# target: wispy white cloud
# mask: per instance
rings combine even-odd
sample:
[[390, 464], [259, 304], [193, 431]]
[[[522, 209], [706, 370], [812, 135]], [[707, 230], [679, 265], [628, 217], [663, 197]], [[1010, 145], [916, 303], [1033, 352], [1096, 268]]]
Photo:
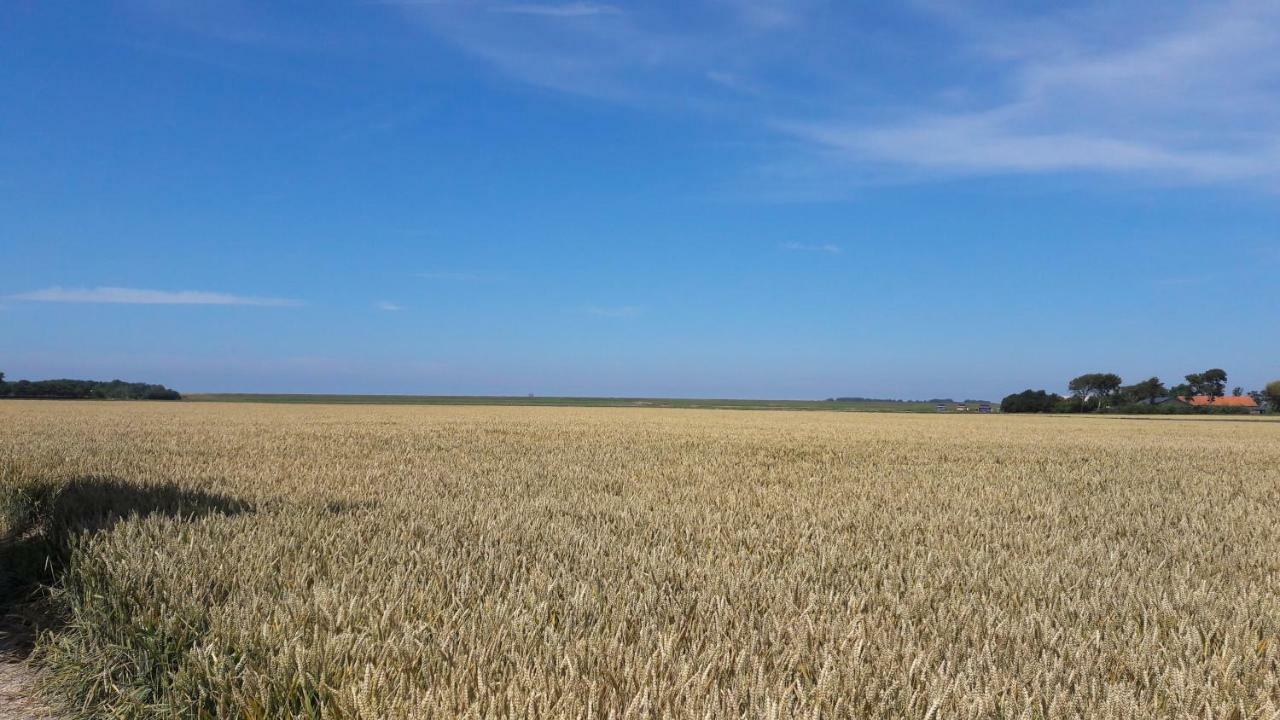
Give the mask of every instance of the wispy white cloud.
[[746, 26], [758, 29], [771, 30], [797, 25], [812, 3], [801, 0], [713, 0], [713, 4], [718, 5], [728, 10], [732, 19]]
[[1198, 181], [1240, 179], [1270, 175], [1280, 169], [1280, 143], [1266, 143], [1249, 152], [1168, 146], [1159, 142], [1083, 130], [1056, 132], [1034, 127], [1020, 128], [992, 115], [973, 114], [964, 116], [926, 117], [895, 126], [865, 128], [834, 125], [789, 125], [797, 135], [849, 154], [852, 158], [890, 161], [955, 174], [1010, 173], [1042, 173], [1068, 171], [1163, 172], [1170, 178]]
[[643, 312], [643, 308], [635, 305], [609, 306], [588, 305], [582, 308], [583, 312], [589, 315], [600, 317], [615, 318], [630, 318], [640, 316]]
[[286, 307], [303, 305], [302, 301], [279, 298], [245, 296], [216, 292], [189, 290], [172, 291], [118, 287], [66, 288], [54, 286], [47, 288], [8, 296], [13, 300], [40, 302], [134, 304], [169, 305], [225, 305]]
[[379, 302], [374, 306], [378, 309], [383, 311], [394, 312], [400, 311], [404, 309], [402, 305], [388, 301]]
[[[366, 0], [365, 4], [389, 6], [441, 39], [523, 83], [648, 109], [704, 113], [717, 121], [763, 131], [757, 167], [787, 167], [814, 175], [838, 171], [860, 183], [910, 182], [960, 176], [1089, 173], [1135, 176], [1164, 183], [1245, 183], [1280, 190], [1280, 4], [1273, 0], [1191, 0], [1185, 3], [1069, 3], [1031, 10], [975, 1], [916, 0], [890, 10], [867, 11], [826, 0], [691, 0], [674, 13], [654, 5], [582, 0]], [[175, 26], [234, 44], [305, 51], [341, 42], [312, 24], [289, 28], [246, 3], [180, 3], [138, 0]], [[772, 194], [789, 195], [780, 185], [804, 185], [804, 178], [775, 181]], [[917, 60], [929, 70], [892, 70]]]
[[[1102, 8], [1095, 4], [1027, 11], [976, 3], [914, 0], [900, 26], [930, 29], [927, 38], [883, 22], [883, 17], [812, 0], [692, 0], [678, 16], [640, 5], [619, 12], [617, 6], [587, 2], [510, 4], [458, 3], [405, 10], [435, 33], [518, 80], [552, 89], [643, 107], [712, 112], [718, 120], [778, 132], [761, 166], [811, 166], [821, 174], [843, 165], [845, 177], [862, 182], [910, 182], [967, 175], [1077, 173], [1140, 175], [1160, 182], [1280, 184], [1280, 95], [1274, 88], [1280, 73], [1280, 5], [1273, 0], [1194, 1], [1186, 4], [1134, 3]], [[880, 68], [917, 57], [938, 72], [848, 72], [849, 67]], [[514, 15], [584, 18], [584, 22], [532, 24]]]
[[[767, 45], [759, 41], [759, 33], [782, 29], [779, 21], [799, 15], [799, 10], [787, 9], [787, 3], [769, 2], [767, 11], [746, 0], [698, 0], [679, 13], [666, 13], [648, 4], [623, 5], [591, 2], [497, 4], [481, 2], [405, 8], [406, 16], [440, 37], [519, 81], [563, 92], [648, 108], [662, 106], [686, 108], [716, 104], [712, 83], [727, 87], [725, 81], [736, 83], [740, 91], [752, 84], [747, 68]], [[683, 86], [692, 81], [704, 86], [700, 95]], [[547, 21], [531, 23], [531, 15]], [[709, 68], [716, 74], [715, 78], [706, 75]]]
[[828, 243], [822, 244], [808, 244], [796, 242], [781, 243], [779, 247], [784, 250], [795, 252], [818, 252], [830, 254], [838, 254], [842, 253], [842, 248], [837, 245]]
[[999, 47], [1005, 33], [1009, 42], [995, 60], [1011, 92], [985, 107], [957, 113], [925, 106], [893, 123], [870, 124], [860, 121], [807, 121], [783, 123], [779, 127], [795, 136], [838, 151], [852, 160], [887, 162], [950, 174], [1023, 174], [1074, 171], [1147, 174], [1171, 182], [1280, 181], [1280, 95], [1275, 92], [1275, 78], [1280, 75], [1280, 5], [1264, 0], [1248, 0], [1198, 7], [1150, 32], [1100, 46], [1085, 40], [1096, 27], [1060, 25], [1039, 48], [1020, 43], [1015, 35], [1025, 33], [1026, 26], [1010, 23], [1002, 31], [986, 28], [974, 44]]
[[572, 2], [553, 4], [509, 4], [492, 6], [490, 11], [502, 13], [564, 18], [596, 16], [621, 13], [621, 9], [614, 5], [600, 4], [588, 2]]

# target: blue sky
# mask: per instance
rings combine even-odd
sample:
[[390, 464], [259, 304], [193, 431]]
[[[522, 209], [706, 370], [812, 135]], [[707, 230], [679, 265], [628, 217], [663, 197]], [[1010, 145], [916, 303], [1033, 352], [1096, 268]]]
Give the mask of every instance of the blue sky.
[[1280, 376], [1280, 5], [1274, 2], [1014, 4], [921, 0], [901, 4], [701, 0], [638, 3], [441, 0], [281, 3], [193, 0], [82, 3], [12, 2], [0, 19], [0, 238], [0, 365], [10, 377], [116, 377], [165, 383], [183, 390], [775, 397], [996, 397], [1028, 387], [1059, 389], [1076, 373], [1114, 370], [1130, 381], [1221, 367], [1248, 389]]

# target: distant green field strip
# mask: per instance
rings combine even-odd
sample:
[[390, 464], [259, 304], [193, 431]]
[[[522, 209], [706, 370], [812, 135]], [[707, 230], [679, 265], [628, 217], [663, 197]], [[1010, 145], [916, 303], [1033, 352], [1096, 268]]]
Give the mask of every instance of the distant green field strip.
[[857, 401], [749, 400], [735, 399], [612, 398], [590, 397], [465, 396], [372, 395], [208, 393], [183, 395], [185, 400], [197, 402], [236, 402], [314, 404], [524, 406], [689, 408], [694, 409], [753, 409], [885, 412], [935, 412], [935, 406], [930, 403]]

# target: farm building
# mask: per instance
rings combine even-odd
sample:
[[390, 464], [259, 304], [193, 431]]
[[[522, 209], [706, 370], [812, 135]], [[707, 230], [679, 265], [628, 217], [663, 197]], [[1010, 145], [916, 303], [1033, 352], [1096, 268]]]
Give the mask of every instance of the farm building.
[[1261, 409], [1253, 398], [1246, 395], [1240, 396], [1229, 396], [1214, 398], [1204, 395], [1191, 396], [1193, 397], [1179, 396], [1176, 400], [1195, 407], [1221, 407], [1244, 408], [1253, 413], [1260, 413]]

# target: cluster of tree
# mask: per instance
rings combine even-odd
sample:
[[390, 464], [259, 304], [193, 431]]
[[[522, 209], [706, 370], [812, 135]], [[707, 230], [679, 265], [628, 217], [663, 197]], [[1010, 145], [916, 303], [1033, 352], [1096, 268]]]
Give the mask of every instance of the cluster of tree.
[[[1225, 396], [1228, 376], [1221, 368], [1213, 368], [1202, 372], [1185, 375], [1183, 382], [1167, 388], [1157, 376], [1125, 386], [1121, 377], [1113, 373], [1089, 373], [1073, 378], [1068, 384], [1070, 397], [1063, 397], [1041, 390], [1029, 390], [1007, 396], [1001, 403], [1001, 412], [1087, 412], [1100, 411], [1151, 412], [1158, 407], [1160, 412], [1212, 412], [1230, 410], [1222, 407], [1213, 408], [1213, 400]], [[1280, 411], [1280, 380], [1268, 384], [1265, 390], [1247, 392], [1239, 386], [1231, 390], [1234, 396], [1250, 395], [1260, 407], [1271, 406], [1272, 410]], [[1178, 402], [1161, 402], [1171, 398], [1202, 396], [1210, 398], [1208, 406], [1194, 408]]]
[[1020, 393], [1012, 394], [1004, 398], [999, 406], [1002, 413], [1039, 413], [1054, 412], [1063, 399], [1055, 394], [1050, 394], [1043, 390], [1033, 390], [1029, 389]]
[[35, 381], [21, 380], [11, 383], [5, 381], [4, 374], [0, 372], [0, 397], [46, 399], [110, 399], [133, 400], [178, 400], [182, 398], [178, 392], [160, 385], [113, 380], [108, 382], [65, 379]]

